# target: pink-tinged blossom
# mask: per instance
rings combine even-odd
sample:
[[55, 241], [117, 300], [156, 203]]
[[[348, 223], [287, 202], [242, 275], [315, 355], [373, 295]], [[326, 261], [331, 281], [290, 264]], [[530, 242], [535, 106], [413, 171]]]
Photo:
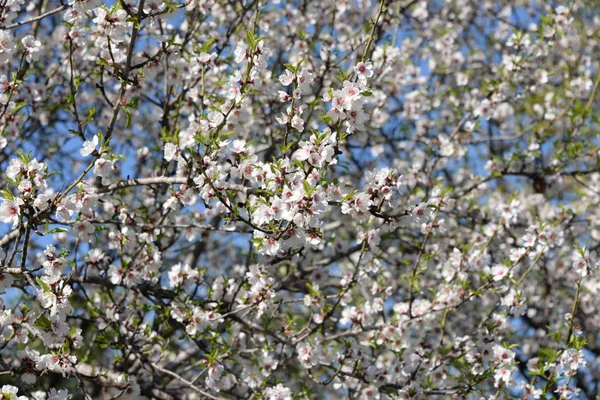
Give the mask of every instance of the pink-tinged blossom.
[[586, 366], [587, 362], [584, 355], [583, 351], [570, 348], [564, 351], [561, 356], [560, 361], [561, 366], [563, 367], [568, 374], [572, 374], [578, 371], [582, 367]]
[[87, 242], [91, 241], [91, 239], [95, 231], [94, 225], [87, 221], [77, 221], [73, 226], [73, 231], [76, 236], [83, 242]]
[[597, 270], [600, 266], [600, 262], [595, 251], [589, 252], [589, 250], [581, 251], [575, 251], [573, 254], [573, 258], [574, 260], [572, 266], [575, 272], [577, 272], [581, 277], [585, 277], [592, 271]]
[[24, 204], [23, 200], [19, 198], [15, 198], [12, 200], [4, 199], [0, 207], [0, 220], [5, 223], [9, 224], [12, 223], [14, 228], [19, 224], [19, 220], [21, 215], [21, 208]]
[[122, 266], [114, 265], [114, 264], [109, 267], [108, 271], [108, 275], [110, 280], [112, 284], [120, 284], [125, 274], [125, 272]]
[[497, 387], [510, 385], [512, 381], [512, 376], [513, 372], [511, 368], [503, 365], [496, 369], [494, 374], [495, 386]]
[[178, 263], [169, 269], [168, 276], [169, 282], [172, 287], [176, 287], [184, 283], [187, 284], [191, 284], [195, 283], [199, 275], [197, 270], [191, 269], [189, 265], [185, 264]]
[[353, 67], [354, 71], [359, 77], [359, 79], [362, 78], [370, 78], [374, 75], [373, 66], [371, 62], [359, 62]]
[[94, 154], [94, 152], [97, 152], [97, 148], [99, 143], [99, 139], [98, 135], [95, 135], [92, 139], [91, 141], [84, 141], [84, 142], [80, 151], [81, 156], [86, 157], [91, 154]]
[[103, 155], [95, 161], [94, 168], [94, 174], [102, 178], [106, 178], [110, 177], [113, 173], [113, 162], [108, 159]]
[[279, 76], [279, 80], [283, 86], [287, 86], [291, 84], [294, 78], [294, 74], [288, 69], [287, 69]]
[[292, 117], [291, 124], [292, 127], [300, 132], [302, 132], [304, 129], [304, 120], [297, 114]]
[[275, 238], [271, 236], [267, 235], [260, 231], [254, 231], [254, 237], [260, 240], [260, 244], [259, 251], [267, 255], [272, 256], [276, 255], [279, 251], [280, 245], [279, 241]]
[[285, 387], [281, 384], [279, 384], [276, 386], [265, 389], [265, 395], [268, 400], [291, 400], [293, 399], [291, 390], [289, 388]]
[[26, 58], [29, 63], [39, 60], [39, 53], [42, 47], [41, 41], [35, 39], [32, 35], [26, 35], [21, 41], [21, 42], [25, 48]]
[[518, 248], [514, 249], [511, 249], [509, 258], [511, 262], [516, 263], [525, 255], [527, 250], [524, 248]]
[[10, 179], [14, 179], [21, 173], [25, 170], [26, 170], [26, 166], [24, 162], [21, 160], [17, 158], [12, 158], [9, 162], [9, 164], [6, 170], [6, 174]]
[[492, 114], [494, 109], [492, 104], [488, 98], [484, 99], [474, 108], [473, 113], [475, 117], [480, 117], [486, 120], [490, 118]]
[[372, 201], [367, 193], [358, 193], [342, 204], [341, 212], [345, 214], [349, 214], [362, 219], [368, 214], [370, 206], [372, 205]]
[[174, 159], [176, 155], [177, 151], [177, 147], [175, 144], [171, 143], [165, 143], [164, 148], [164, 158], [166, 161], [170, 161]]
[[508, 277], [509, 276], [510, 268], [505, 265], [500, 264], [493, 266], [491, 269], [491, 274], [494, 281], [500, 281]]

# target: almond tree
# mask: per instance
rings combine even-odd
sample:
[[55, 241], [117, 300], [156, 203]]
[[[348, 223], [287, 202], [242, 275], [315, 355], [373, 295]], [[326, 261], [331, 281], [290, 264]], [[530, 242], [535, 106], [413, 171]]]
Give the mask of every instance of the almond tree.
[[0, 399], [411, 399], [596, 398], [600, 393], [600, 294], [600, 210], [600, 118], [599, 1], [576, 0], [563, 4], [534, 0], [288, 0], [172, 0], [1, 0], [0, 9], [0, 219]]

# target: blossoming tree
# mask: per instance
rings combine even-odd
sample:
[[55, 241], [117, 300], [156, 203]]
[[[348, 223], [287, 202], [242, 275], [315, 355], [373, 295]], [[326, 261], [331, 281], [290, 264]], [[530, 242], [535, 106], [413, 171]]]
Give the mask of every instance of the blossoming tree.
[[575, 0], [563, 5], [533, 0], [301, 0], [281, 1], [241, 0], [2, 0], [0, 8], [0, 196], [0, 399], [406, 399], [595, 398], [600, 392], [600, 274], [597, 253], [600, 237], [600, 118], [597, 95], [600, 78], [600, 2]]

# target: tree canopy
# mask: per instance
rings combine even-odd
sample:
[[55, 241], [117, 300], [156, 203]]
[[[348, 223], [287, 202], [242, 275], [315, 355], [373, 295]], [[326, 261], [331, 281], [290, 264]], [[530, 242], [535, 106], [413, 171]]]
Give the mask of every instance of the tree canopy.
[[600, 259], [600, 111], [597, 91], [600, 84], [600, 2], [592, 0], [564, 2], [532, 0], [105, 0], [1, 0], [0, 5], [0, 311], [0, 399], [271, 399], [595, 399], [600, 393]]

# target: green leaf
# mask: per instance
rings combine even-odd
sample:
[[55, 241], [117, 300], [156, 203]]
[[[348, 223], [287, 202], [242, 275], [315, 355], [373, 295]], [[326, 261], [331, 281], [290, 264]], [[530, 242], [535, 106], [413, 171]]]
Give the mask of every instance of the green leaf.
[[215, 42], [216, 38], [212, 37], [214, 38], [211, 38], [199, 48], [199, 52], [203, 52], [207, 53], [209, 52], [212, 45]]
[[14, 198], [13, 194], [8, 189], [8, 183], [7, 185], [7, 189], [5, 190], [0, 190], [0, 195], [2, 195], [2, 197], [8, 200], [13, 200]]
[[38, 317], [36, 321], [34, 322], [34, 326], [38, 327], [45, 331], [50, 331], [51, 329], [51, 323], [49, 319], [45, 316], [43, 315], [39, 317]]
[[68, 230], [64, 228], [55, 228], [51, 230], [46, 233], [51, 234], [64, 232], [68, 232]]
[[95, 105], [90, 109], [88, 111], [87, 121], [92, 121], [95, 116], [96, 112], [96, 105]]
[[12, 110], [13, 115], [17, 113], [20, 110], [28, 105], [26, 102], [18, 102]]
[[35, 279], [38, 284], [39, 285], [40, 285], [45, 292], [50, 292], [52, 291], [49, 285], [41, 280], [39, 277], [36, 277]]
[[128, 108], [124, 108], [124, 110], [126, 114], [126, 122], [125, 127], [126, 129], [130, 127], [131, 125], [131, 113], [129, 109]]
[[99, 334], [96, 338], [96, 342], [98, 343], [100, 348], [104, 349], [108, 347], [109, 347], [110, 343], [107, 337], [103, 334]]

